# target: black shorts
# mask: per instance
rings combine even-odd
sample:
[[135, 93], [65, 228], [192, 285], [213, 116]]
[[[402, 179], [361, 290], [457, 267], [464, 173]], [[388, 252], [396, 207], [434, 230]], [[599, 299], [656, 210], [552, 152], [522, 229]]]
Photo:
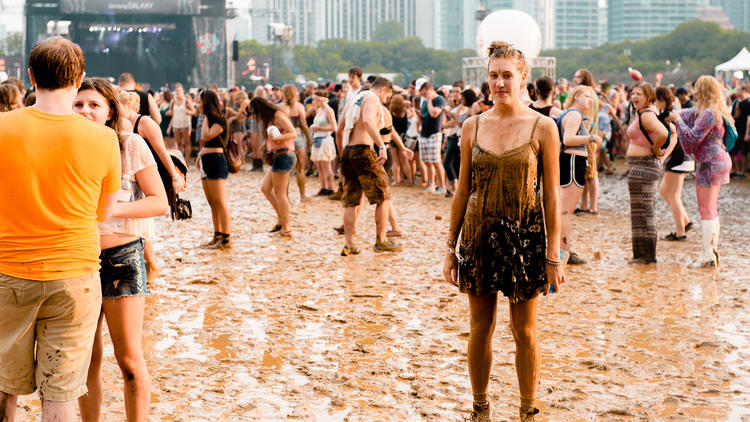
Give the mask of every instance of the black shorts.
[[681, 165], [685, 161], [686, 157], [684, 151], [681, 146], [680, 142], [678, 141], [670, 155], [667, 159], [664, 164], [664, 170], [679, 174], [683, 174], [688, 173], [684, 171], [674, 170], [674, 168]]
[[587, 164], [587, 158], [584, 156], [572, 155], [567, 153], [561, 152], [559, 161], [560, 165], [560, 186], [563, 187], [569, 186], [574, 182], [579, 187], [583, 188], [585, 183], [585, 175]]
[[227, 179], [229, 173], [228, 164], [224, 153], [206, 153], [201, 156], [202, 179], [209, 180]]

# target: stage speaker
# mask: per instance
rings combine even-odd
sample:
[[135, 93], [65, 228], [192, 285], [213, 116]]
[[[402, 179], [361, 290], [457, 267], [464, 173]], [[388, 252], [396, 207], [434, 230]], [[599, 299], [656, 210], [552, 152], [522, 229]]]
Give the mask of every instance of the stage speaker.
[[237, 40], [233, 40], [235, 41], [232, 41], [232, 60], [236, 62], [237, 61], [239, 60], [239, 43]]

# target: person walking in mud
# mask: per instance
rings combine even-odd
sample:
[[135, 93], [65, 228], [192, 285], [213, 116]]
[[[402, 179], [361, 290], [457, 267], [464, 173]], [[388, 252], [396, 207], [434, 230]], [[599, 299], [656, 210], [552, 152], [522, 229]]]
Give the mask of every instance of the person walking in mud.
[[[491, 421], [487, 392], [492, 360], [492, 339], [496, 320], [498, 291], [508, 297], [510, 304], [510, 322], [516, 346], [516, 365], [520, 394], [520, 421], [534, 421], [537, 413], [536, 403], [541, 361], [537, 333], [537, 311], [539, 304], [539, 293], [546, 295], [552, 285], [557, 292], [565, 279], [559, 254], [561, 226], [559, 191], [559, 139], [555, 122], [525, 106], [519, 98], [529, 72], [524, 54], [506, 42], [494, 41], [489, 48], [488, 74], [494, 107], [486, 112], [466, 120], [462, 130], [459, 184], [453, 201], [444, 268], [445, 280], [468, 294], [471, 324], [468, 346], [468, 365], [474, 399], [471, 421]], [[460, 233], [461, 238], [457, 255], [455, 250]]]
[[[342, 152], [341, 165], [344, 181], [342, 200], [345, 208], [344, 219], [345, 245], [340, 255], [345, 256], [361, 253], [354, 245], [353, 240], [358, 212], [364, 194], [371, 204], [376, 204], [375, 218], [376, 222], [376, 242], [374, 248], [375, 252], [393, 252], [402, 250], [404, 246], [387, 239], [386, 235], [391, 196], [388, 177], [382, 165], [387, 159], [387, 152], [379, 131], [385, 126], [384, 107], [381, 105], [387, 103], [393, 91], [392, 83], [385, 78], [379, 77], [373, 82], [370, 90], [360, 92], [347, 107], [344, 116], [344, 139], [336, 139]], [[372, 149], [376, 144], [378, 148], [378, 154]], [[347, 147], [342, 149], [342, 144]]]

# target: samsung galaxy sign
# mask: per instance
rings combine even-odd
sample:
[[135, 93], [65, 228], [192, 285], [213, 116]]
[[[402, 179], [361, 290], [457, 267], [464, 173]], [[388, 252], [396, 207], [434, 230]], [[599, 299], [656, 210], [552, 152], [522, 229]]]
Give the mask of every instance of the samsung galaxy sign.
[[60, 12], [67, 14], [115, 14], [119, 13], [128, 14], [156, 14], [179, 15], [196, 15], [200, 14], [201, 8], [200, 0], [170, 0], [148, 1], [104, 0], [62, 0], [60, 3]]

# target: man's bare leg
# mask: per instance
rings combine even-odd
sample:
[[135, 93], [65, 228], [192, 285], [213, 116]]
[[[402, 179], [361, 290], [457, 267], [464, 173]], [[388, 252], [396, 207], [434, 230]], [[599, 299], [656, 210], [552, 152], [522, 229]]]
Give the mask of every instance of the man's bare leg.
[[0, 391], [0, 422], [13, 422], [15, 419], [17, 404], [18, 395], [11, 395]]
[[357, 208], [361, 208], [361, 206], [356, 207], [346, 207], [344, 211], [343, 221], [344, 225], [345, 242], [347, 247], [352, 248], [354, 247], [353, 239], [358, 215]]
[[75, 401], [67, 401], [63, 402], [57, 401], [50, 401], [42, 400], [42, 422], [72, 422], [76, 421], [76, 414]]
[[381, 244], [386, 242], [386, 237], [388, 218], [389, 213], [390, 209], [390, 200], [384, 200], [376, 206], [375, 214], [376, 228], [376, 237], [377, 235], [376, 243]]

